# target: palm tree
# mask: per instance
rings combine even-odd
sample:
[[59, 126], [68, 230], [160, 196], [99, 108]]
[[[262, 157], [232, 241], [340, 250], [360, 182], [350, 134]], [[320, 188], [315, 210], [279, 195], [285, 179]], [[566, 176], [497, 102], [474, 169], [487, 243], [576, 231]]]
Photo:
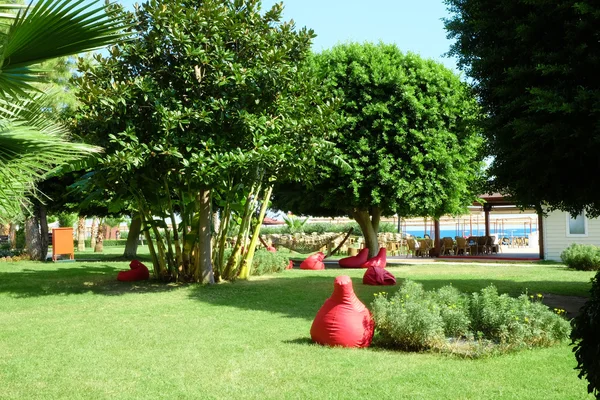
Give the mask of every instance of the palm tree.
[[35, 183], [55, 168], [99, 151], [96, 147], [70, 141], [67, 130], [51, 118], [44, 111], [49, 95], [38, 90], [34, 85], [44, 80], [44, 72], [35, 66], [46, 60], [91, 50], [111, 44], [123, 37], [123, 32], [126, 27], [114, 8], [101, 6], [98, 1], [87, 4], [82, 0], [42, 0], [34, 5], [27, 6], [15, 5], [0, 5], [0, 10], [18, 10], [17, 14], [0, 13], [0, 218], [18, 214], [28, 194], [35, 194]]

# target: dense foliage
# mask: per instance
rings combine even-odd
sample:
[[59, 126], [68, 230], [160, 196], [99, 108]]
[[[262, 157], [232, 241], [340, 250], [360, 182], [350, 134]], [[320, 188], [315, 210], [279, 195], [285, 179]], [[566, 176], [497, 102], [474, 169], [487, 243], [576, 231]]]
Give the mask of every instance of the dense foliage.
[[484, 131], [488, 139], [488, 151], [494, 158], [489, 171], [495, 190], [509, 194], [522, 204], [528, 206], [548, 205], [554, 208], [577, 212], [585, 208], [592, 217], [600, 214], [600, 199], [597, 189], [600, 185], [600, 175], [589, 172], [598, 170], [600, 123], [600, 77], [598, 73], [600, 66], [600, 3], [588, 0], [544, 1], [480, 0], [446, 0], [451, 16], [445, 23], [450, 37], [456, 40], [449, 54], [458, 57], [459, 65], [471, 79], [481, 105], [487, 116]]
[[600, 247], [592, 245], [586, 245], [574, 243], [562, 252], [560, 256], [563, 263], [564, 263], [571, 269], [591, 271], [600, 269]]
[[[263, 11], [258, 0], [222, 1], [218, 0], [173, 2], [166, 0], [152, 0], [139, 7], [131, 18], [133, 34], [136, 39], [113, 48], [109, 57], [98, 57], [96, 65], [82, 64], [82, 75], [78, 83], [81, 108], [73, 128], [88, 140], [107, 149], [92, 178], [94, 185], [115, 199], [114, 204], [131, 202], [142, 219], [144, 233], [148, 236], [155, 275], [161, 279], [212, 282], [216, 280], [248, 276], [260, 225], [254, 222], [264, 217], [273, 182], [285, 176], [301, 174], [315, 164], [315, 157], [327, 148], [328, 106], [309, 70], [301, 67], [309, 54], [313, 31], [295, 28], [294, 23], [281, 21], [282, 4]], [[228, 260], [224, 254], [227, 235], [235, 229], [235, 248]], [[218, 210], [219, 221], [211, 219]], [[175, 213], [181, 216], [181, 222], [176, 222]]]
[[324, 216], [350, 215], [360, 226], [373, 256], [379, 247], [376, 238], [380, 217], [390, 215], [439, 217], [446, 214], [460, 213], [474, 198], [481, 165], [481, 138], [475, 125], [479, 117], [479, 109], [468, 87], [454, 74], [442, 65], [410, 53], [404, 54], [394, 44], [340, 44], [315, 56], [313, 62], [325, 88], [339, 99], [339, 111], [342, 121], [335, 144], [342, 165], [322, 164], [317, 172], [318, 176], [311, 181], [304, 176], [302, 181], [276, 187], [276, 207], [303, 215]]
[[[495, 286], [490, 286], [468, 296], [449, 286], [427, 293], [420, 284], [407, 280], [399, 290], [388, 298], [386, 293], [377, 293], [371, 307], [376, 324], [376, 340], [384, 346], [410, 351], [432, 349], [447, 352], [454, 352], [470, 356], [521, 348], [552, 345], [568, 338], [570, 330], [568, 321], [550, 310], [535, 298], [531, 299], [526, 295], [522, 295], [518, 298], [513, 298], [505, 294], [499, 295]], [[463, 343], [458, 348], [456, 343]]]
[[573, 319], [572, 324], [573, 329], [571, 333], [571, 338], [575, 346], [573, 350], [578, 363], [576, 368], [579, 369], [579, 377], [588, 379], [588, 392], [594, 394], [597, 399], [600, 399], [600, 271], [592, 280], [591, 297], [582, 308], [579, 315]]

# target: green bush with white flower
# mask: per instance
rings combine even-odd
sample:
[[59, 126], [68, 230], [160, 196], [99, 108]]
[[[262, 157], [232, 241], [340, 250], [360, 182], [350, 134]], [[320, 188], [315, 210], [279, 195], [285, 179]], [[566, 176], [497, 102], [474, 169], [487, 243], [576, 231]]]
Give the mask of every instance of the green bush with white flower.
[[516, 298], [498, 292], [494, 286], [490, 286], [470, 295], [462, 293], [452, 286], [447, 286], [431, 291], [425, 291], [421, 284], [407, 280], [398, 291], [391, 296], [384, 292], [376, 293], [372, 306], [373, 315], [376, 325], [375, 343], [383, 346], [407, 351], [436, 350], [472, 356], [482, 355], [486, 353], [522, 348], [550, 346], [568, 339], [570, 332], [570, 324], [564, 317], [564, 310], [551, 310], [541, 303], [541, 295], [531, 296], [524, 294]]

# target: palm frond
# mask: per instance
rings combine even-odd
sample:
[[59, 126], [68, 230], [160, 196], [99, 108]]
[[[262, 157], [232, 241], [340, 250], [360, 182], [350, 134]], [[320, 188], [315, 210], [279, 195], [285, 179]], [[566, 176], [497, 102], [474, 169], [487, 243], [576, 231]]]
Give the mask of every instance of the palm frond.
[[0, 72], [0, 94], [4, 92], [13, 95], [23, 95], [27, 90], [31, 90], [30, 82], [39, 79], [39, 72], [31, 68], [32, 65], [54, 58], [96, 49], [113, 43], [123, 37], [124, 22], [115, 12], [107, 11], [100, 1], [89, 3], [85, 0], [43, 0], [20, 12], [12, 24], [5, 39], [5, 44], [2, 49]]
[[33, 193], [34, 183], [45, 177], [47, 173], [58, 166], [70, 163], [85, 157], [92, 153], [99, 152], [99, 148], [81, 143], [70, 142], [65, 128], [51, 119], [44, 113], [44, 109], [50, 98], [48, 94], [43, 93], [34, 96], [15, 100], [11, 104], [0, 102], [0, 215], [13, 214], [18, 212], [25, 201], [26, 195]]

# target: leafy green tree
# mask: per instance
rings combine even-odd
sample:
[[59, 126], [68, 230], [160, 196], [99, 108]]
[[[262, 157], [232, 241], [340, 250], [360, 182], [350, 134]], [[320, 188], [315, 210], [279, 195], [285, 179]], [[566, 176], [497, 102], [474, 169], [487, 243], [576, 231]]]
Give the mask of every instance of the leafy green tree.
[[476, 126], [480, 111], [468, 87], [456, 75], [440, 64], [411, 53], [403, 54], [395, 45], [379, 44], [343, 44], [315, 56], [314, 63], [325, 88], [340, 99], [340, 113], [343, 119], [334, 142], [344, 168], [329, 164], [321, 164], [316, 178], [279, 186], [276, 191], [275, 207], [304, 215], [323, 216], [351, 215], [360, 226], [372, 257], [378, 250], [377, 233], [381, 216], [397, 214], [404, 216], [431, 216], [438, 218], [445, 214], [460, 213], [474, 198], [475, 185], [480, 175], [482, 139]]
[[[98, 57], [96, 65], [81, 64], [82, 75], [78, 81], [80, 108], [72, 129], [89, 141], [106, 149], [93, 178], [96, 188], [113, 192], [116, 199], [133, 202], [140, 215], [157, 277], [168, 280], [213, 282], [214, 277], [228, 279], [246, 276], [257, 229], [251, 230], [251, 218], [259, 200], [268, 205], [273, 180], [280, 176], [299, 175], [315, 164], [315, 155], [328, 148], [324, 134], [328, 116], [327, 107], [308, 70], [300, 67], [308, 56], [313, 32], [306, 29], [296, 30], [292, 22], [281, 22], [282, 5], [278, 4], [263, 13], [257, 0], [182, 2], [152, 0], [140, 7], [130, 18], [136, 40], [114, 47], [109, 57]], [[225, 262], [223, 251], [231, 223], [238, 228], [233, 255]], [[212, 214], [218, 210], [221, 215], [220, 232], [212, 232]], [[213, 233], [217, 249], [214, 255], [212, 249]]]
[[597, 189], [600, 185], [600, 176], [594, 172], [598, 170], [600, 102], [600, 42], [598, 38], [598, 27], [600, 23], [600, 4], [590, 0], [538, 1], [446, 0], [451, 16], [445, 23], [450, 38], [456, 39], [449, 53], [458, 57], [459, 64], [470, 78], [486, 117], [484, 131], [488, 139], [488, 151], [494, 158], [489, 171], [493, 190], [508, 194], [524, 206], [546, 205], [558, 209], [576, 212], [586, 209], [591, 217], [600, 215], [600, 197]]

